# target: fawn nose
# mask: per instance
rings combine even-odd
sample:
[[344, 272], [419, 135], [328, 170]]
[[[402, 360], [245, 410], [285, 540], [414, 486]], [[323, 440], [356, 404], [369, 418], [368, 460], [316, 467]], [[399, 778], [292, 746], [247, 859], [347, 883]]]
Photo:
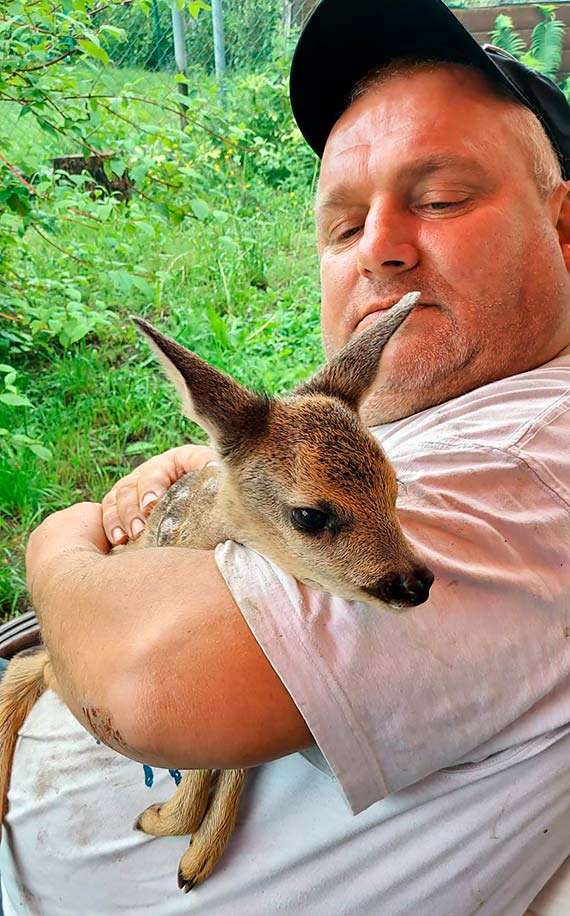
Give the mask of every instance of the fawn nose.
[[426, 601], [432, 584], [434, 580], [434, 574], [426, 567], [418, 567], [407, 573], [390, 573], [377, 582], [374, 586], [364, 589], [369, 593], [389, 604], [400, 606], [416, 606]]

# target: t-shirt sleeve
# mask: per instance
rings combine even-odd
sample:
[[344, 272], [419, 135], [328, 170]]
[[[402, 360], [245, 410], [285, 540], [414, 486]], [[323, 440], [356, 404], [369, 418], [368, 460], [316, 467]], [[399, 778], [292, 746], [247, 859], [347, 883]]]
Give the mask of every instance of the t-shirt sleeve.
[[[404, 532], [436, 576], [427, 604], [399, 614], [364, 603], [346, 601], [302, 585], [254, 551], [228, 541], [215, 550], [218, 567], [259, 644], [298, 707], [354, 813], [444, 767], [452, 765], [495, 738], [493, 751], [517, 741], [516, 721], [525, 724], [519, 736], [532, 737], [570, 721], [570, 513], [567, 501], [523, 454], [452, 442], [419, 448], [412, 462], [391, 456], [401, 485], [398, 508]], [[556, 473], [570, 479], [570, 468], [558, 466]]]

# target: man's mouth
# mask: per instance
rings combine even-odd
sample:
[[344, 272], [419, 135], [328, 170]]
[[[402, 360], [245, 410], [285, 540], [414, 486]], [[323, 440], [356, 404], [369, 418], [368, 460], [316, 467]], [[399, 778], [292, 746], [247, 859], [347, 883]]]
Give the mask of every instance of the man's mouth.
[[[378, 320], [387, 315], [390, 309], [399, 302], [401, 297], [399, 297], [387, 303], [379, 303], [371, 305], [361, 313], [361, 317], [358, 318], [353, 333], [359, 333], [363, 331], [373, 323]], [[424, 308], [433, 304], [420, 301], [414, 306], [414, 311], [419, 308]]]

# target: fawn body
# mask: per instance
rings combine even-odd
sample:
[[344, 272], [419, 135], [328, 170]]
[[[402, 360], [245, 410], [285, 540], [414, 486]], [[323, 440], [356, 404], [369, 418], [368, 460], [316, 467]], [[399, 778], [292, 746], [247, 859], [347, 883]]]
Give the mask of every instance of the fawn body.
[[[346, 598], [401, 610], [426, 601], [433, 578], [404, 537], [395, 510], [397, 490], [395, 475], [380, 446], [359, 419], [358, 408], [375, 383], [383, 347], [416, 305], [419, 293], [409, 293], [382, 318], [351, 341], [333, 360], [288, 396], [277, 401], [249, 391], [140, 319], [135, 319], [179, 391], [187, 414], [209, 433], [221, 462], [179, 479], [153, 510], [141, 539], [128, 547], [177, 546], [210, 549], [229, 538], [258, 550], [301, 581]], [[210, 770], [187, 771], [169, 803], [151, 805], [138, 819], [135, 826], [155, 836], [192, 834], [192, 842], [179, 863], [179, 885], [187, 891], [210, 875], [235, 826], [238, 803], [246, 773], [245, 769], [220, 771], [216, 783]], [[47, 688], [60, 692], [46, 649], [13, 660], [0, 687], [0, 800], [5, 815], [11, 767], [18, 731], [37, 698]]]

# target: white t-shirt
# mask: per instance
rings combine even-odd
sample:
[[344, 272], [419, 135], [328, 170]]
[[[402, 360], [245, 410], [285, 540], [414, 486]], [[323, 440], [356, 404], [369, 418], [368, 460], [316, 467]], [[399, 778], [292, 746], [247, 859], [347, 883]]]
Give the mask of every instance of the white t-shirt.
[[42, 697], [26, 721], [17, 747], [1, 861], [6, 916], [17, 913], [63, 916], [151, 913], [155, 916], [273, 916], [278, 913], [326, 916], [520, 916], [570, 850], [570, 356], [569, 352], [544, 367], [489, 385], [420, 414], [374, 430], [396, 469], [400, 485], [399, 510], [404, 530], [437, 577], [428, 603], [399, 616], [309, 590], [250, 550], [230, 542], [216, 548], [218, 566], [259, 643], [307, 721], [318, 746], [255, 769], [248, 776], [236, 833], [212, 876], [187, 897], [176, 888], [177, 862], [187, 843], [184, 838], [153, 839], [130, 829], [140, 810], [171, 795], [175, 783], [166, 771], [155, 771], [153, 788], [145, 786], [143, 767], [95, 743], [51, 693]]

